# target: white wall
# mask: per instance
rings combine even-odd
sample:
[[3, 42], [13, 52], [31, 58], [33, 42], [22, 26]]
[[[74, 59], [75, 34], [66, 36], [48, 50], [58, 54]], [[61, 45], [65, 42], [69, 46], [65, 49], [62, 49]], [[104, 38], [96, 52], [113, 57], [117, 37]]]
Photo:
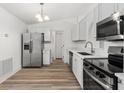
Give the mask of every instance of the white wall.
[[[0, 58], [1, 58], [0, 60], [2, 60], [2, 58], [7, 58], [12, 57], [13, 59], [13, 71], [15, 71], [15, 70], [20, 68], [21, 66], [21, 33], [26, 30], [27, 26], [25, 23], [18, 19], [18, 18], [7, 11], [0, 7]], [[8, 37], [4, 37], [4, 34], [8, 34]]]

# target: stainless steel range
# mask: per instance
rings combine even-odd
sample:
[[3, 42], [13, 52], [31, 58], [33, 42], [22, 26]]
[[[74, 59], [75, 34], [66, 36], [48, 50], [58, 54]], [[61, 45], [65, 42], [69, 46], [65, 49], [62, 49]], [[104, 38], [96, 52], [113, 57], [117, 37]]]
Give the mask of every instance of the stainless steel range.
[[123, 47], [109, 47], [108, 54], [109, 52], [108, 58], [92, 58], [84, 59], [84, 61], [83, 66], [84, 64], [83, 71], [83, 78], [84, 90], [105, 90], [103, 89], [112, 90], [117, 90], [118, 88], [118, 79], [115, 75], [115, 73], [119, 73], [123, 72], [123, 58], [124, 54]]

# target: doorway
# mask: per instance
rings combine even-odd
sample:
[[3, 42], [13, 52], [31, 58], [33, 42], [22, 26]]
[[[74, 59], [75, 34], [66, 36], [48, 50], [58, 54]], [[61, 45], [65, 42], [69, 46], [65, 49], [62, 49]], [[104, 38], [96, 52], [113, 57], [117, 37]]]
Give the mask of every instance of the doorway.
[[64, 47], [63, 35], [63, 31], [56, 31], [55, 40], [55, 58], [58, 59], [63, 59], [63, 55]]

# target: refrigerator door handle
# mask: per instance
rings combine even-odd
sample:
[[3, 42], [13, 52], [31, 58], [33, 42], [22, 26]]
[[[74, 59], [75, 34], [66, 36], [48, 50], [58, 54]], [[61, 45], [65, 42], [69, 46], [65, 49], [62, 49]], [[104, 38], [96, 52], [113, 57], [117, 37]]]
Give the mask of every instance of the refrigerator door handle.
[[42, 51], [44, 48], [44, 44], [45, 42], [44, 37], [44, 33], [41, 33], [41, 39]]
[[31, 40], [29, 43], [29, 53], [31, 53]]
[[30, 47], [29, 52], [32, 53], [33, 45], [33, 43], [32, 45], [33, 41], [30, 41]]
[[31, 42], [31, 54], [33, 50], [33, 39]]

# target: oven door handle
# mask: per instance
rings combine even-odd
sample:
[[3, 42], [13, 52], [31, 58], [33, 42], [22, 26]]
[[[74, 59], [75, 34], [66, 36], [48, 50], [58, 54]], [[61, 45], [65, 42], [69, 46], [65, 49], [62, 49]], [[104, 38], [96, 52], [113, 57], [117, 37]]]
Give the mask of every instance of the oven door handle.
[[91, 74], [84, 68], [83, 68], [86, 73], [94, 80], [101, 85], [106, 89], [108, 90], [112, 90], [111, 86], [107, 85], [106, 85], [100, 81]]

